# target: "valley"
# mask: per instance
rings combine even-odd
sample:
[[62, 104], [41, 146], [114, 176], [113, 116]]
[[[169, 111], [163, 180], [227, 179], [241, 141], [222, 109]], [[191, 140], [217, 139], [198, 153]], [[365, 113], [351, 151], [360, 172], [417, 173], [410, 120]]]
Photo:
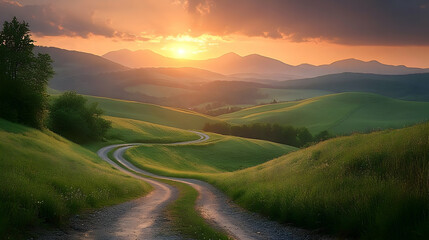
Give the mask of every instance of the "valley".
[[429, 9], [424, 3], [372, 3], [339, 2], [335, 4], [312, 2], [311, 6], [293, 1], [205, 1], [75, 1], [0, 1], [0, 20], [4, 23], [0, 33], [0, 191], [0, 239], [106, 239], [110, 240], [151, 239], [169, 240], [198, 239], [429, 239], [429, 78], [427, 36], [423, 36]]

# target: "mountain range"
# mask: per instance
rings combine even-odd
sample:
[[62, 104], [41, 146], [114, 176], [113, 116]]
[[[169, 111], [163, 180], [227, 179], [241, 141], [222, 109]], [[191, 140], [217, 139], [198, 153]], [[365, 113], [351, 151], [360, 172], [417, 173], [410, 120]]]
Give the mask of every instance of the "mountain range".
[[347, 72], [351, 72], [381, 74], [395, 75], [400, 74], [408, 74], [429, 72], [429, 69], [407, 67], [403, 65], [396, 66], [383, 64], [375, 60], [367, 62], [355, 59], [347, 59], [334, 62], [330, 64], [320, 65], [303, 64], [295, 66], [287, 64], [278, 60], [256, 54], [241, 56], [235, 53], [228, 53], [217, 58], [213, 58], [204, 60], [198, 60], [178, 59], [166, 57], [149, 50], [144, 50], [132, 51], [124, 49], [107, 53], [102, 56], [112, 61], [131, 68], [156, 67], [190, 67], [203, 69], [223, 74], [247, 79], [262, 80], [285, 80], [314, 77], [323, 75]]

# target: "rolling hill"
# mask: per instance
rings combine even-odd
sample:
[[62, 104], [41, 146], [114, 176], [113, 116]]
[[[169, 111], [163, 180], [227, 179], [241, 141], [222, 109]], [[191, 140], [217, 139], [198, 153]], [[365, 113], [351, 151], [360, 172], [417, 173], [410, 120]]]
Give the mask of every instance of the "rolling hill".
[[384, 131], [368, 134], [356, 134], [351, 136], [332, 139], [308, 148], [296, 151], [260, 165], [235, 172], [208, 175], [204, 178], [228, 194], [234, 201], [251, 210], [259, 212], [279, 221], [315, 229], [337, 233], [341, 238], [376, 239], [426, 239], [429, 235], [429, 151], [429, 124], [425, 123], [405, 129]]
[[137, 166], [146, 170], [164, 175], [179, 176], [208, 173], [216, 173], [233, 171], [257, 165], [290, 152], [295, 151], [295, 147], [275, 143], [267, 141], [220, 135], [210, 133], [210, 141], [197, 144], [182, 146], [169, 146], [151, 145], [141, 146], [129, 150], [126, 154], [126, 158]]
[[92, 103], [97, 102], [100, 108], [103, 109], [106, 115], [115, 117], [133, 119], [166, 126], [187, 129], [202, 129], [205, 123], [210, 122], [219, 122], [220, 120], [191, 111], [182, 109], [178, 109], [150, 104], [129, 101], [89, 96], [84, 96], [88, 99], [88, 103]]
[[[17, 239], [17, 236], [25, 236], [25, 230], [50, 224], [58, 226], [71, 216], [85, 209], [97, 208], [118, 203], [138, 197], [150, 191], [151, 187], [146, 183], [139, 181], [112, 169], [110, 165], [103, 161], [94, 153], [47, 130], [40, 131], [0, 119], [0, 169], [0, 182], [0, 237], [6, 239]], [[13, 234], [10, 238], [7, 234]]]
[[228, 122], [240, 124], [258, 122], [276, 123], [301, 127], [306, 127], [313, 133], [317, 133], [324, 130], [327, 130], [335, 134], [348, 134], [354, 132], [365, 132], [379, 129], [392, 128], [398, 128], [424, 121], [429, 120], [429, 103], [423, 102], [404, 101], [367, 93], [342, 93], [318, 97], [300, 101], [288, 102], [251, 107], [237, 112], [229, 114], [221, 115], [220, 118]]
[[347, 59], [334, 62], [330, 64], [320, 65], [303, 64], [295, 66], [290, 65], [275, 59], [256, 54], [241, 56], [235, 53], [228, 53], [216, 58], [201, 60], [195, 60], [177, 59], [166, 57], [149, 50], [144, 50], [132, 51], [124, 49], [107, 53], [103, 57], [112, 61], [117, 62], [123, 65], [136, 68], [137, 67], [191, 67], [204, 69], [224, 74], [242, 78], [247, 81], [268, 80], [286, 80], [318, 76], [336, 73], [349, 72], [369, 73], [380, 74], [405, 74], [429, 72], [429, 69], [411, 68], [404, 66], [398, 66], [388, 65], [375, 61], [363, 61], [355, 59]]
[[336, 92], [366, 92], [375, 93], [390, 97], [411, 100], [420, 100], [429, 101], [429, 73], [400, 75], [383, 75], [373, 74], [351, 73], [343, 73], [337, 74], [323, 76], [312, 78], [287, 81], [280, 82], [275, 85], [283, 88], [298, 89], [315, 89]]

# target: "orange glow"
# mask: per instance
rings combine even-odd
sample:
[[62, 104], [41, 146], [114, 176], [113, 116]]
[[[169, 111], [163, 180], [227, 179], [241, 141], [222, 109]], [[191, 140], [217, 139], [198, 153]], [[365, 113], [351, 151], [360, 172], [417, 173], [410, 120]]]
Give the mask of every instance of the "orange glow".
[[[380, 45], [374, 46], [369, 45], [365, 46], [333, 44], [319, 39], [307, 42], [295, 42], [285, 39], [276, 39], [260, 37], [255, 37], [251, 34], [230, 33], [218, 31], [219, 36], [213, 31], [204, 32], [198, 36], [193, 29], [193, 21], [180, 0], [167, 0], [127, 1], [128, 5], [118, 1], [109, 0], [107, 5], [104, 1], [86, 1], [82, 0], [70, 1], [62, 1], [44, 0], [58, 6], [58, 10], [65, 9], [69, 12], [80, 13], [85, 5], [90, 11], [87, 18], [93, 22], [94, 26], [105, 25], [118, 33], [129, 33], [133, 36], [121, 35], [103, 36], [90, 33], [87, 37], [81, 37], [70, 35], [49, 36], [33, 35], [37, 45], [50, 46], [102, 55], [110, 51], [121, 49], [137, 50], [142, 49], [149, 49], [168, 57], [191, 59], [204, 59], [217, 57], [229, 52], [234, 52], [240, 55], [258, 54], [277, 59], [289, 64], [294, 65], [305, 63], [320, 65], [343, 59], [352, 58], [364, 60], [376, 60], [386, 64], [403, 65], [414, 67], [429, 67], [429, 45], [413, 46], [384, 46]], [[29, 3], [37, 4], [43, 1], [28, 0]], [[252, 25], [252, 23], [236, 24], [236, 26], [245, 26]], [[33, 22], [29, 21], [30, 29]]]

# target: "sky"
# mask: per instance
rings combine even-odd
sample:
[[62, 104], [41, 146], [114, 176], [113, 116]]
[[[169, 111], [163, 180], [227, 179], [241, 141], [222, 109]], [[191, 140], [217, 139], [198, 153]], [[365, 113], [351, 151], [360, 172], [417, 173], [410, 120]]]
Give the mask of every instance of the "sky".
[[149, 49], [166, 56], [178, 58], [201, 59], [217, 57], [229, 52], [234, 52], [241, 55], [258, 54], [278, 59], [286, 63], [294, 65], [305, 63], [320, 65], [343, 59], [354, 58], [368, 61], [373, 59], [387, 64], [402, 65], [414, 67], [429, 67], [429, 0], [188, 0], [0, 0], [0, 21], [9, 21], [14, 16], [29, 23], [33, 38], [37, 45], [50, 46], [93, 53], [99, 55], [115, 50], [124, 49], [136, 50]]

